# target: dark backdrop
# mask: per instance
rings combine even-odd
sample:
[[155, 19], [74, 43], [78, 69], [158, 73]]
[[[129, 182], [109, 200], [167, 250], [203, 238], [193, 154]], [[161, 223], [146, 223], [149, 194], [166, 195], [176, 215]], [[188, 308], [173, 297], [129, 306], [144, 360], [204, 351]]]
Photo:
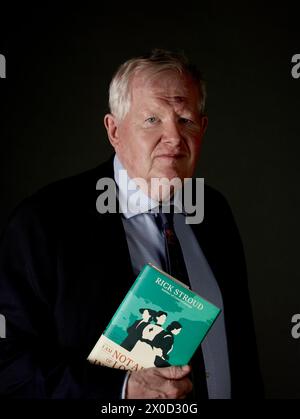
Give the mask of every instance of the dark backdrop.
[[168, 7], [158, 3], [148, 3], [144, 10], [115, 6], [72, 11], [51, 7], [4, 10], [1, 5], [1, 26], [0, 53], [5, 55], [7, 63], [7, 79], [0, 79], [1, 111], [1, 186], [0, 227], [4, 225], [11, 210], [25, 197], [47, 183], [86, 170], [105, 160], [112, 153], [102, 123], [107, 107], [107, 89], [112, 74], [120, 63], [126, 59], [155, 47], [184, 50], [188, 56], [202, 68], [208, 84], [208, 107], [209, 125], [197, 174], [205, 177], [205, 181], [222, 191], [230, 202], [244, 242], [249, 274], [249, 285], [254, 313], [261, 366], [268, 398], [300, 398], [300, 341], [291, 337], [291, 316], [300, 312], [299, 237], [299, 162], [299, 116], [300, 80], [291, 77], [291, 57], [300, 51], [297, 11], [290, 2], [280, 6], [272, 5], [264, 10], [252, 2], [244, 2], [238, 7], [212, 1], [198, 4], [197, 9], [188, 2], [180, 7], [173, 3]]

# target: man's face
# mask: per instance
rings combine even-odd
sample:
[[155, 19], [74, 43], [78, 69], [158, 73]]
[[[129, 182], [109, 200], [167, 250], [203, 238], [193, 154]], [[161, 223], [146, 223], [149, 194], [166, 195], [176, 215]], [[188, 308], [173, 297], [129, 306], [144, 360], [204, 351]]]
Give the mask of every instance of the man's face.
[[171, 179], [178, 177], [182, 180], [193, 175], [200, 152], [201, 141], [207, 124], [207, 118], [200, 116], [198, 108], [198, 91], [193, 81], [189, 78], [170, 71], [163, 71], [151, 77], [144, 73], [135, 76], [131, 85], [131, 106], [123, 120], [119, 121], [111, 115], [106, 115], [105, 122], [111, 142], [121, 162], [131, 178], [140, 177], [146, 180], [149, 186], [152, 178], [166, 178]]

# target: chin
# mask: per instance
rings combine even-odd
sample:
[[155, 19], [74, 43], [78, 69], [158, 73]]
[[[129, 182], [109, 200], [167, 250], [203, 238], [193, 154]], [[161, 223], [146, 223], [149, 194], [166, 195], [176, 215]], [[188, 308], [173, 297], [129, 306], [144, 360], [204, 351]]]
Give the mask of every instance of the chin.
[[190, 176], [191, 171], [189, 167], [187, 167], [187, 164], [181, 164], [184, 163], [177, 160], [171, 162], [166, 159], [164, 161], [160, 162], [162, 164], [157, 165], [154, 169], [153, 171], [154, 175], [152, 174], [152, 177], [165, 178], [171, 180], [174, 178], [179, 178], [182, 180], [185, 178]]
[[170, 180], [177, 177], [181, 178], [182, 172], [179, 168], [170, 166], [169, 167], [165, 166], [163, 167], [159, 167], [154, 169], [152, 173], [152, 177], [159, 178], [167, 178]]
[[166, 178], [170, 181], [175, 178], [177, 178], [181, 179], [182, 182], [184, 178], [185, 177], [182, 172], [178, 171], [170, 170], [165, 170], [160, 172], [159, 173], [157, 177], [160, 178]]

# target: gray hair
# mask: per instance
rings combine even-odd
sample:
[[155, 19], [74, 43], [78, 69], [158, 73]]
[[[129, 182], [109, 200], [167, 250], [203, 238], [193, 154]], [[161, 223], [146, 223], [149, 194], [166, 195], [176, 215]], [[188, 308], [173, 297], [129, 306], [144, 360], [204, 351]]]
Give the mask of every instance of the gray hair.
[[199, 103], [198, 105], [200, 114], [204, 113], [206, 98], [206, 86], [200, 71], [193, 65], [189, 63], [188, 59], [182, 53], [176, 53], [159, 49], [155, 49], [148, 55], [130, 59], [121, 65], [113, 77], [109, 89], [109, 104], [110, 112], [119, 120], [123, 119], [129, 110], [131, 102], [130, 91], [130, 87], [132, 80], [137, 73], [143, 71], [147, 71], [153, 75], [163, 71], [171, 70], [180, 74], [190, 76], [198, 88], [199, 94]]

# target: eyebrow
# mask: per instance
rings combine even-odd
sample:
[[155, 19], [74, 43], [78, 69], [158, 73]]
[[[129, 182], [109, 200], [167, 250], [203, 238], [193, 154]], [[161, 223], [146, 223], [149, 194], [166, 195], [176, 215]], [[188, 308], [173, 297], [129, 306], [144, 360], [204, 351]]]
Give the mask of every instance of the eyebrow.
[[187, 97], [180, 95], [170, 96], [162, 95], [157, 97], [156, 98], [155, 96], [153, 104], [152, 102], [144, 113], [146, 114], [150, 113], [159, 114], [161, 109], [161, 108], [160, 104], [156, 102], [157, 100], [169, 103], [169, 105], [173, 103], [180, 105], [184, 111], [190, 113], [188, 114], [193, 114], [193, 112], [187, 99]]
[[181, 103], [186, 101], [186, 97], [182, 96], [165, 96], [166, 99], [171, 101]]

